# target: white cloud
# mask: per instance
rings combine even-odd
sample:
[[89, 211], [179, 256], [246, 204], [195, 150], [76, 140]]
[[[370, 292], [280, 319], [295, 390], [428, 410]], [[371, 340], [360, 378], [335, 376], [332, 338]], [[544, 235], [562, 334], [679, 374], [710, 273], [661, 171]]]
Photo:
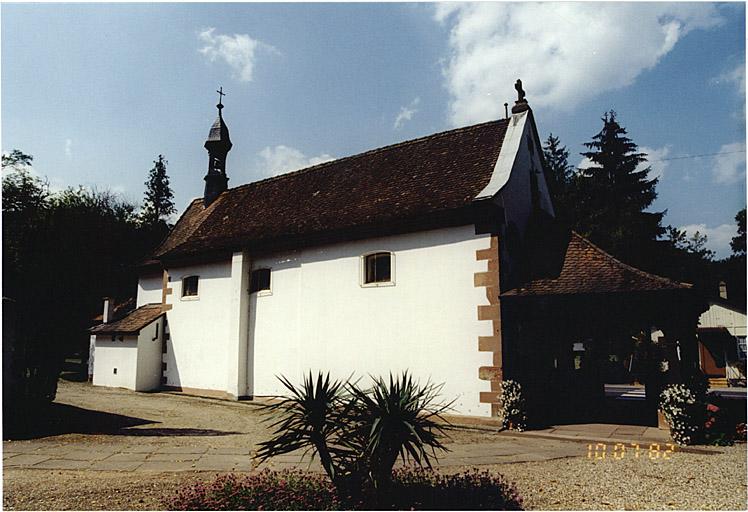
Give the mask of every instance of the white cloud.
[[198, 37], [205, 45], [198, 50], [212, 62], [220, 59], [227, 63], [234, 71], [237, 79], [244, 82], [252, 81], [257, 49], [262, 49], [277, 53], [279, 52], [273, 47], [253, 38], [246, 34], [237, 34], [231, 35], [215, 34], [215, 28], [210, 27], [199, 32]]
[[734, 224], [724, 224], [714, 227], [707, 227], [706, 224], [691, 224], [678, 228], [691, 236], [697, 231], [701, 234], [707, 236], [707, 240], [706, 247], [711, 250], [715, 251], [717, 258], [721, 258], [728, 257], [731, 253], [730, 242], [733, 237], [737, 235], [737, 226]]
[[745, 64], [741, 63], [734, 69], [721, 74], [712, 79], [712, 83], [720, 85], [721, 84], [732, 84], [736, 87], [738, 94], [743, 95], [745, 94], [746, 82], [746, 73]]
[[68, 139], [65, 140], [64, 150], [65, 154], [68, 158], [72, 156], [72, 140], [68, 138]]
[[393, 127], [395, 129], [400, 129], [404, 124], [406, 122], [411, 120], [414, 114], [419, 111], [415, 108], [419, 103], [421, 98], [417, 97], [407, 106], [402, 106], [398, 114], [395, 119]]
[[260, 172], [263, 176], [268, 177], [326, 162], [335, 159], [331, 155], [324, 153], [317, 156], [308, 157], [299, 150], [295, 148], [282, 145], [278, 145], [274, 147], [265, 147], [259, 154], [261, 162], [260, 167]]
[[741, 63], [731, 70], [721, 74], [711, 80], [712, 83], [716, 85], [730, 85], [734, 86], [737, 96], [743, 107], [737, 112], [733, 112], [733, 117], [745, 119], [746, 115], [746, 104], [745, 100], [746, 82], [746, 71], [744, 63]]
[[643, 162], [637, 167], [636, 171], [640, 171], [649, 166], [651, 169], [648, 175], [648, 179], [660, 178], [664, 175], [665, 171], [669, 164], [669, 161], [663, 161], [670, 153], [671, 146], [667, 145], [660, 148], [652, 148], [645, 146], [639, 146], [639, 152], [647, 154], [647, 162]]
[[[652, 179], [662, 177], [669, 164], [669, 161], [661, 161], [669, 156], [671, 147], [667, 145], [660, 148], [652, 148], [645, 146], [639, 146], [638, 152], [647, 154], [647, 161], [641, 163], [637, 166], [636, 171], [640, 171], [649, 166], [651, 169], [647, 179]], [[577, 169], [585, 169], [594, 165], [588, 157], [583, 157], [577, 166]]]
[[745, 178], [746, 168], [746, 145], [742, 141], [729, 144], [725, 144], [720, 148], [719, 153], [724, 153], [715, 156], [712, 171], [714, 179], [717, 183], [728, 184], [740, 181]]
[[502, 117], [504, 101], [513, 102], [515, 79], [521, 78], [531, 106], [569, 109], [593, 96], [632, 84], [640, 73], [655, 66], [685, 34], [695, 29], [713, 27], [721, 22], [715, 5], [702, 3], [582, 2], [546, 2], [542, 3], [476, 2], [472, 3], [440, 3], [436, 5], [435, 19], [452, 27], [449, 38], [450, 52], [444, 71], [447, 88], [451, 96], [450, 119], [453, 124], [460, 125]]

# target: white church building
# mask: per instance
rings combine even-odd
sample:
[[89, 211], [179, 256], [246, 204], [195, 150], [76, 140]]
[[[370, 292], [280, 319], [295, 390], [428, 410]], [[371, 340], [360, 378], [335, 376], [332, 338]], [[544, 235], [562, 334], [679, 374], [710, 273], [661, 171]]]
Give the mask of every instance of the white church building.
[[[501, 332], [498, 300], [500, 279], [512, 279], [510, 251], [501, 241], [523, 233], [534, 207], [554, 214], [542, 172], [541, 147], [532, 114], [522, 91], [510, 117], [411, 140], [233, 188], [227, 188], [226, 157], [232, 144], [220, 109], [205, 144], [210, 156], [203, 198], [193, 200], [161, 246], [141, 268], [135, 310], [120, 320], [107, 319], [91, 330], [96, 342], [92, 384], [145, 391], [163, 388], [233, 399], [283, 395], [279, 374], [298, 382], [309, 371], [330, 371], [334, 377], [382, 376], [408, 369], [418, 379], [444, 385], [442, 393], [459, 415], [490, 416], [491, 405], [481, 400], [501, 366]], [[500, 251], [506, 268], [499, 270]]]
[[[175, 389], [189, 393], [235, 399], [283, 395], [280, 374], [298, 383], [307, 372], [328, 371], [336, 378], [383, 376], [407, 370], [420, 380], [443, 385], [442, 394], [457, 414], [484, 417], [495, 415], [498, 385], [505, 374], [500, 293], [523, 285], [523, 239], [533, 218], [554, 216], [543, 172], [542, 150], [533, 115], [518, 81], [519, 98], [507, 118], [443, 132], [350, 156], [256, 182], [229, 188], [225, 162], [232, 145], [219, 102], [218, 116], [204, 145], [210, 155], [203, 197], [192, 201], [169, 235], [141, 267], [135, 310], [116, 321], [105, 311], [103, 323], [91, 329], [96, 341], [92, 384], [138, 390]], [[576, 242], [568, 246], [602, 269], [600, 275], [633, 275], [632, 270], [587, 244]], [[638, 288], [671, 286], [668, 281], [637, 271]]]

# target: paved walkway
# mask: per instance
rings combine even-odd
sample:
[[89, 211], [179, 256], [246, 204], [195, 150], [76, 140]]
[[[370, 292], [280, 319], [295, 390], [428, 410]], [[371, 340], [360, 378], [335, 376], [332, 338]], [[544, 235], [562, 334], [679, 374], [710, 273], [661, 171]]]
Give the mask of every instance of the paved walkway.
[[[48, 440], [3, 443], [3, 465], [5, 469], [87, 470], [102, 471], [145, 472], [214, 471], [220, 472], [251, 471], [259, 466], [250, 448], [234, 447], [221, 448], [198, 446], [162, 446], [151, 444], [102, 445], [82, 443], [55, 443]], [[661, 444], [663, 451], [670, 440], [664, 431], [648, 427], [595, 424], [562, 426], [522, 433], [510, 432], [496, 433], [497, 442], [466, 444], [449, 444], [450, 451], [439, 458], [438, 467], [475, 466], [540, 461], [571, 457], [587, 457], [588, 443], [605, 443], [611, 450], [616, 441], [647, 446], [651, 443]], [[301, 468], [322, 469], [316, 461], [310, 465], [308, 457], [302, 460], [301, 451], [273, 458], [262, 466], [278, 469], [296, 467]], [[708, 449], [678, 449], [684, 451], [714, 452]]]
[[[71, 469], [78, 470], [174, 472], [172, 471], [249, 471], [257, 468], [257, 462], [248, 448], [162, 447], [153, 445], [83, 446], [72, 444], [57, 445], [41, 441], [18, 443], [4, 443], [3, 458], [4, 469], [25, 468], [54, 470]], [[451, 451], [439, 458], [438, 466], [477, 466], [495, 464], [538, 461], [560, 458], [586, 456], [587, 450], [586, 445], [566, 441], [517, 438], [503, 435], [499, 443], [450, 444]], [[308, 458], [302, 461], [300, 452], [276, 457], [262, 465], [278, 469], [292, 467], [309, 468]], [[310, 468], [320, 468], [316, 461]]]

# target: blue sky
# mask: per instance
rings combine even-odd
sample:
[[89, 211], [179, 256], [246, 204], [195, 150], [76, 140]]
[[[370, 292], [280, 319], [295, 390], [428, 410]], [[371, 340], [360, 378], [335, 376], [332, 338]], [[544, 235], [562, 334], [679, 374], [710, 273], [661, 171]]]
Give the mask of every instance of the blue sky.
[[329, 159], [456, 127], [503, 117], [503, 103], [514, 101], [514, 79], [522, 78], [543, 139], [552, 131], [569, 147], [572, 164], [581, 164], [582, 143], [600, 130], [602, 113], [613, 108], [635, 142], [651, 155], [653, 171], [661, 176], [655, 209], [668, 211], [664, 223], [708, 233], [711, 247], [726, 257], [735, 228], [734, 214], [745, 205], [745, 4], [672, 3], [282, 4], [2, 4], [2, 151], [17, 148], [34, 156], [34, 171], [48, 178], [54, 190], [71, 185], [113, 189], [133, 201], [141, 200], [148, 170], [159, 153], [165, 155], [180, 214], [191, 198], [201, 196], [208, 159], [202, 143], [216, 114], [217, 89], [220, 84], [227, 93], [224, 112], [234, 144], [226, 166], [233, 186]]

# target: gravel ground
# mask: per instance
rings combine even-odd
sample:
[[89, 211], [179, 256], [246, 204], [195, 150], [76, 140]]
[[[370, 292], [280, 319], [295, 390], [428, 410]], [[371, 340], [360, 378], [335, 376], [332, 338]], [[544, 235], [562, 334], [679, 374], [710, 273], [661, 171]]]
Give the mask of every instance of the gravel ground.
[[[496, 465], [485, 468], [502, 474], [516, 485], [524, 499], [525, 509], [564, 510], [745, 510], [747, 506], [746, 487], [746, 448], [744, 444], [726, 448], [722, 455], [701, 455], [676, 452], [671, 460], [625, 459], [590, 460], [584, 457], [539, 462]], [[164, 510], [164, 501], [182, 485], [200, 480], [210, 480], [216, 476], [210, 473], [184, 473], [126, 474], [113, 472], [47, 471], [29, 469], [5, 471], [3, 506], [9, 510], [129, 510]]]
[[[746, 444], [723, 448], [724, 454], [704, 455], [676, 452], [670, 460], [626, 459], [588, 460], [582, 447], [580, 457], [537, 462], [506, 464], [483, 467], [501, 473], [516, 483], [528, 509], [621, 509], [746, 510]], [[197, 446], [220, 447], [252, 446], [268, 436], [256, 407], [249, 404], [161, 394], [145, 394], [116, 389], [94, 388], [86, 384], [61, 381], [57, 401], [72, 420], [59, 422], [43, 441], [56, 444], [75, 443], [94, 445], [137, 443], [165, 446]], [[164, 500], [185, 483], [214, 478], [212, 473], [130, 473], [95, 471], [68, 471], [32, 469], [8, 469], [3, 472], [3, 505], [7, 510], [164, 510]], [[496, 442], [497, 436], [489, 431], [469, 430], [451, 430], [452, 443]], [[543, 440], [536, 440], [539, 448]]]

